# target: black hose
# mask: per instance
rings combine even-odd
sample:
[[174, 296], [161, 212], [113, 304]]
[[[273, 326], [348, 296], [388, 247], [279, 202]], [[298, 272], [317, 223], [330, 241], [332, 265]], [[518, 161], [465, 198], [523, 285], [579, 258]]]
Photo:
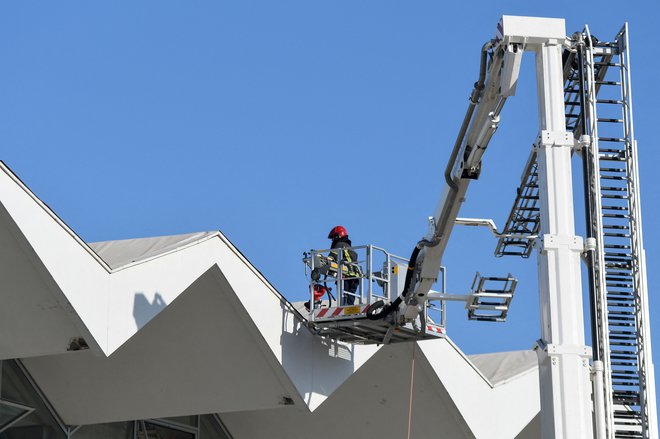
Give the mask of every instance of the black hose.
[[[593, 251], [586, 251], [586, 263], [589, 274], [587, 277], [588, 281], [589, 298], [591, 311], [591, 333], [593, 353], [593, 361], [601, 360], [601, 346], [597, 318], [599, 311], [596, 295], [596, 271]], [[582, 149], [583, 183], [586, 227], [587, 238], [595, 236], [591, 219], [593, 216], [591, 205], [591, 187], [592, 173], [588, 150]], [[579, 99], [581, 111], [580, 123], [579, 127], [583, 135], [591, 134], [588, 129], [586, 114], [587, 111], [586, 106], [588, 99], [584, 87], [585, 83], [584, 72], [583, 46], [578, 47], [577, 60], [578, 77], [580, 85], [580, 90]]]
[[329, 307], [333, 306], [332, 305], [332, 300], [334, 300], [334, 296], [331, 293], [331, 288], [328, 287], [327, 282], [327, 275], [326, 273], [323, 284], [326, 289], [326, 292], [328, 296]]
[[484, 44], [481, 51], [480, 71], [478, 81], [474, 83], [474, 88], [469, 98], [470, 102], [456, 140], [444, 175], [447, 183], [452, 190], [457, 191], [458, 187], [451, 174], [455, 161], [461, 146], [473, 114], [474, 109], [478, 103], [485, 85], [485, 80], [487, 69], [488, 52], [493, 45], [493, 39]]

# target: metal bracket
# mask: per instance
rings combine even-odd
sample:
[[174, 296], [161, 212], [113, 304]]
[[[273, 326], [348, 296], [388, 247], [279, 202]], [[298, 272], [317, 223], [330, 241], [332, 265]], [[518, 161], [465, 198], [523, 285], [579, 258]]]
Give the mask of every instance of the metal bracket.
[[581, 153], [586, 150], [588, 150], [591, 146], [591, 137], [588, 135], [581, 135], [579, 138], [574, 140], [574, 145], [573, 147], [575, 152], [580, 153]]
[[561, 345], [546, 343], [543, 339], [538, 339], [533, 348], [537, 353], [540, 360], [544, 360], [546, 358], [558, 357], [564, 355], [576, 355], [584, 359], [590, 359], [592, 356], [592, 349], [590, 346], [582, 345]]
[[597, 248], [597, 241], [595, 237], [588, 237], [584, 242], [584, 253], [588, 253], [590, 251], [595, 251]]
[[581, 253], [583, 252], [585, 248], [582, 237], [577, 236], [549, 234], [545, 234], [537, 238], [535, 245], [541, 252], [546, 252], [549, 250], [555, 250], [563, 247], [567, 247], [571, 250]]
[[455, 224], [459, 225], [472, 226], [478, 227], [479, 226], [487, 227], [496, 238], [505, 238], [527, 240], [532, 240], [537, 238], [537, 235], [517, 234], [510, 234], [499, 232], [496, 225], [492, 219], [466, 218], [456, 218]]
[[574, 142], [572, 134], [568, 132], [564, 131], [554, 131], [542, 130], [537, 139], [537, 142], [534, 144], [535, 148], [558, 147], [567, 147], [574, 148]]

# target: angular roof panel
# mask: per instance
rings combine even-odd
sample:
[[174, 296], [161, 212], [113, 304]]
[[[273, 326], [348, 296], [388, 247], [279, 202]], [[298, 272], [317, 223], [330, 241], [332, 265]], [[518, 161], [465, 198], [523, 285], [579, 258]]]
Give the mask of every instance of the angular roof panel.
[[[413, 385], [414, 427], [423, 436], [433, 433], [436, 419], [455, 437], [511, 437], [524, 429], [539, 412], [537, 367], [529, 352], [492, 354], [468, 358], [448, 339], [383, 347], [351, 345], [317, 337], [307, 329], [300, 314], [219, 231], [86, 244], [46, 206], [10, 170], [0, 163], [0, 243], [3, 247], [0, 271], [3, 281], [0, 321], [0, 358], [20, 358], [59, 414], [69, 423], [80, 424], [214, 412], [220, 412], [233, 429], [234, 437], [306, 437], [315, 425], [325, 426], [318, 438], [347, 434], [345, 419], [350, 420], [349, 431], [370, 434], [382, 427], [382, 438], [400, 433], [408, 421], [405, 405], [410, 403], [411, 372], [417, 375], [417, 385]], [[91, 349], [69, 353], [71, 338], [83, 338]], [[383, 422], [396, 427], [375, 426], [373, 422]], [[259, 433], [266, 425], [276, 429]]]

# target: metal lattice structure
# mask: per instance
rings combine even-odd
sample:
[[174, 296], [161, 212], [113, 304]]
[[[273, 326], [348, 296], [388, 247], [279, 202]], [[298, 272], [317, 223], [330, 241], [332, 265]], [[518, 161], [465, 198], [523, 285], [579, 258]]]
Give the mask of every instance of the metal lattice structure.
[[526, 259], [532, 254], [534, 239], [524, 239], [524, 237], [532, 237], [538, 234], [540, 223], [539, 214], [540, 210], [539, 204], [538, 167], [535, 150], [530, 156], [524, 170], [514, 203], [506, 222], [503, 232], [503, 237], [499, 239], [495, 252], [496, 257], [507, 256], [520, 256]]
[[595, 239], [595, 255], [591, 258], [593, 265], [594, 305], [593, 320], [598, 342], [593, 360], [604, 362], [604, 398], [607, 435], [612, 438], [645, 438], [656, 437], [655, 414], [655, 394], [651, 366], [648, 296], [642, 234], [637, 145], [634, 137], [627, 24], [611, 43], [599, 43], [586, 29], [584, 43], [578, 46], [580, 53], [574, 70], [582, 69], [576, 82], [581, 93], [582, 111], [573, 132], [588, 136], [582, 154], [587, 166], [589, 217], [588, 234]]

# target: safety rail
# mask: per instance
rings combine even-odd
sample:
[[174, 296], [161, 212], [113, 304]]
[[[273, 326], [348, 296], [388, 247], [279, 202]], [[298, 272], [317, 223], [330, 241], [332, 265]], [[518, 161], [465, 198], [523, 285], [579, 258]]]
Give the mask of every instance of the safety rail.
[[[402, 292], [408, 260], [404, 258], [391, 254], [379, 247], [372, 245], [359, 246], [317, 250], [311, 250], [303, 254], [303, 261], [310, 271], [309, 294], [310, 304], [319, 305], [318, 287], [322, 287], [327, 301], [322, 304], [330, 306], [359, 305], [370, 305], [378, 300], [393, 301]], [[356, 281], [355, 288], [350, 288], [350, 281]], [[355, 260], [349, 257], [352, 252], [355, 256]]]
[[[308, 314], [307, 325], [318, 334], [340, 340], [363, 344], [399, 342], [420, 339], [444, 337], [445, 306], [443, 302], [425, 307], [421, 318], [417, 323], [401, 325], [385, 320], [372, 320], [368, 318], [369, 307], [377, 302], [391, 303], [403, 293], [409, 261], [405, 258], [389, 253], [382, 248], [372, 245], [316, 250], [303, 253], [303, 260], [309, 280], [309, 300], [304, 304]], [[429, 310], [437, 317], [437, 323], [429, 315]]]

